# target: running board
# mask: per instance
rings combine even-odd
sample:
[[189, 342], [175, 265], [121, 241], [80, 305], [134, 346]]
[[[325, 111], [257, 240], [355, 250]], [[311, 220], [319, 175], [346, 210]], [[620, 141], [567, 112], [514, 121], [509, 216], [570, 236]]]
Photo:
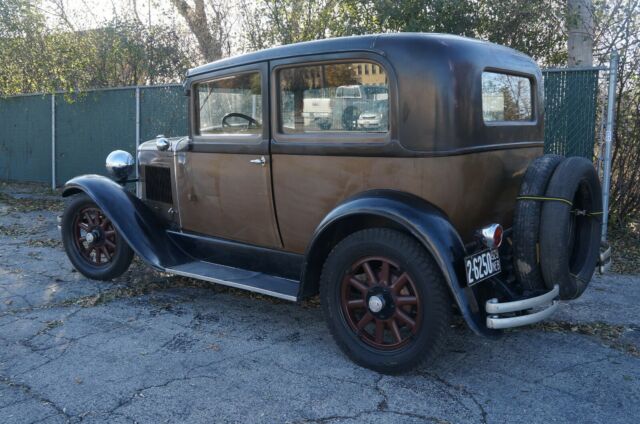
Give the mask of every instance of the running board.
[[291, 301], [298, 301], [299, 282], [292, 280], [247, 270], [201, 261], [195, 261], [178, 265], [165, 269], [166, 272], [177, 275], [192, 278], [259, 293]]

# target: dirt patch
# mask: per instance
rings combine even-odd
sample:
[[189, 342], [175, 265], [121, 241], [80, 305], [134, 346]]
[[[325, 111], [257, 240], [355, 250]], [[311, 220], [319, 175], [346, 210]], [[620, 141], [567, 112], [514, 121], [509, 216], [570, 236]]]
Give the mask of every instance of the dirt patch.
[[613, 261], [611, 271], [624, 274], [635, 274], [639, 272], [640, 268], [640, 218], [629, 222], [625, 225], [618, 226], [613, 224], [609, 230], [609, 234], [608, 238], [612, 248]]
[[564, 321], [550, 321], [538, 323], [530, 328], [541, 330], [546, 332], [573, 333], [596, 337], [606, 345], [612, 348], [630, 355], [640, 358], [640, 348], [634, 344], [624, 341], [624, 335], [631, 331], [638, 331], [638, 329], [620, 325], [614, 325], [601, 322], [583, 323], [575, 323]]
[[42, 247], [57, 248], [62, 246], [62, 242], [60, 240], [52, 239], [30, 239], [26, 241], [26, 245], [30, 247]]
[[13, 225], [4, 226], [6, 225], [0, 225], [0, 236], [11, 237], [16, 237], [25, 235], [25, 233], [24, 229], [19, 226], [15, 224], [11, 224]]
[[0, 191], [0, 203], [7, 205], [10, 212], [19, 212], [23, 213], [28, 212], [40, 211], [47, 210], [45, 211], [59, 212], [64, 209], [64, 201], [55, 199], [31, 196], [23, 197], [17, 197], [8, 193]]

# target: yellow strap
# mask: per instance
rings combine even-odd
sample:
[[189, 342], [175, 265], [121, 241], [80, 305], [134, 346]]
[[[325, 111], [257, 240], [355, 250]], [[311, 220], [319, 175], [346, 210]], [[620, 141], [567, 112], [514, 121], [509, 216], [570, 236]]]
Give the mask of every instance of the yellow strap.
[[519, 196], [515, 199], [518, 200], [530, 200], [551, 201], [559, 201], [567, 204], [571, 206], [573, 206], [572, 202], [566, 199], [562, 198], [551, 197], [537, 196]]
[[[515, 200], [525, 200], [548, 201], [557, 201], [565, 203], [573, 207], [573, 203], [567, 199], [554, 197], [536, 196], [518, 196]], [[604, 213], [600, 211], [598, 212], [591, 212], [584, 214], [587, 216], [598, 216]]]

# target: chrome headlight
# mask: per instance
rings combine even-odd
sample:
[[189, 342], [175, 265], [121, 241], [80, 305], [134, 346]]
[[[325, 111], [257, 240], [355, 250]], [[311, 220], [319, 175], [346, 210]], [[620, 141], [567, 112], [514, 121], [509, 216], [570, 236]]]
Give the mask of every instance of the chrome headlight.
[[122, 150], [115, 150], [107, 156], [105, 165], [107, 170], [116, 181], [123, 182], [127, 180], [133, 171], [135, 166], [135, 160], [131, 154]]
[[168, 139], [165, 138], [164, 135], [160, 135], [156, 136], [156, 146], [157, 150], [161, 151], [165, 151], [169, 149], [171, 145], [171, 144]]

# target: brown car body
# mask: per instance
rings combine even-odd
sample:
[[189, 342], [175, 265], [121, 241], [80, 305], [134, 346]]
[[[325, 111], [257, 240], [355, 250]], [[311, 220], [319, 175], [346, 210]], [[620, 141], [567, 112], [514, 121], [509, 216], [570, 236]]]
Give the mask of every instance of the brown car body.
[[[241, 144], [224, 136], [207, 137], [196, 135], [194, 99], [191, 103], [191, 136], [186, 150], [178, 153], [179, 161], [171, 161], [172, 151], [158, 152], [153, 141], [141, 147], [140, 164], [143, 168], [168, 156], [165, 162], [174, 176], [172, 190], [178, 204], [169, 205], [176, 213], [173, 218], [182, 230], [298, 253], [305, 253], [316, 227], [332, 209], [353, 195], [372, 189], [390, 189], [414, 194], [443, 210], [466, 242], [471, 240], [474, 230], [495, 221], [510, 226], [520, 181], [529, 163], [543, 153], [543, 134], [541, 74], [536, 64], [526, 56], [505, 47], [452, 36], [416, 34], [395, 34], [330, 40], [277, 48], [222, 61], [190, 71], [185, 86], [189, 92], [192, 85], [200, 81], [255, 69], [272, 78], [278, 67], [341, 60], [374, 60], [384, 65], [390, 74], [390, 127], [387, 135], [371, 137], [367, 134], [358, 138], [307, 134], [294, 137], [277, 132], [276, 104], [273, 100], [266, 114], [272, 118], [254, 142]], [[487, 124], [482, 119], [480, 76], [489, 68], [532, 78], [534, 95], [534, 119], [526, 122]], [[263, 155], [266, 159], [266, 167], [252, 166], [249, 161]], [[271, 92], [262, 96], [277, 98], [277, 83], [272, 81]]]

